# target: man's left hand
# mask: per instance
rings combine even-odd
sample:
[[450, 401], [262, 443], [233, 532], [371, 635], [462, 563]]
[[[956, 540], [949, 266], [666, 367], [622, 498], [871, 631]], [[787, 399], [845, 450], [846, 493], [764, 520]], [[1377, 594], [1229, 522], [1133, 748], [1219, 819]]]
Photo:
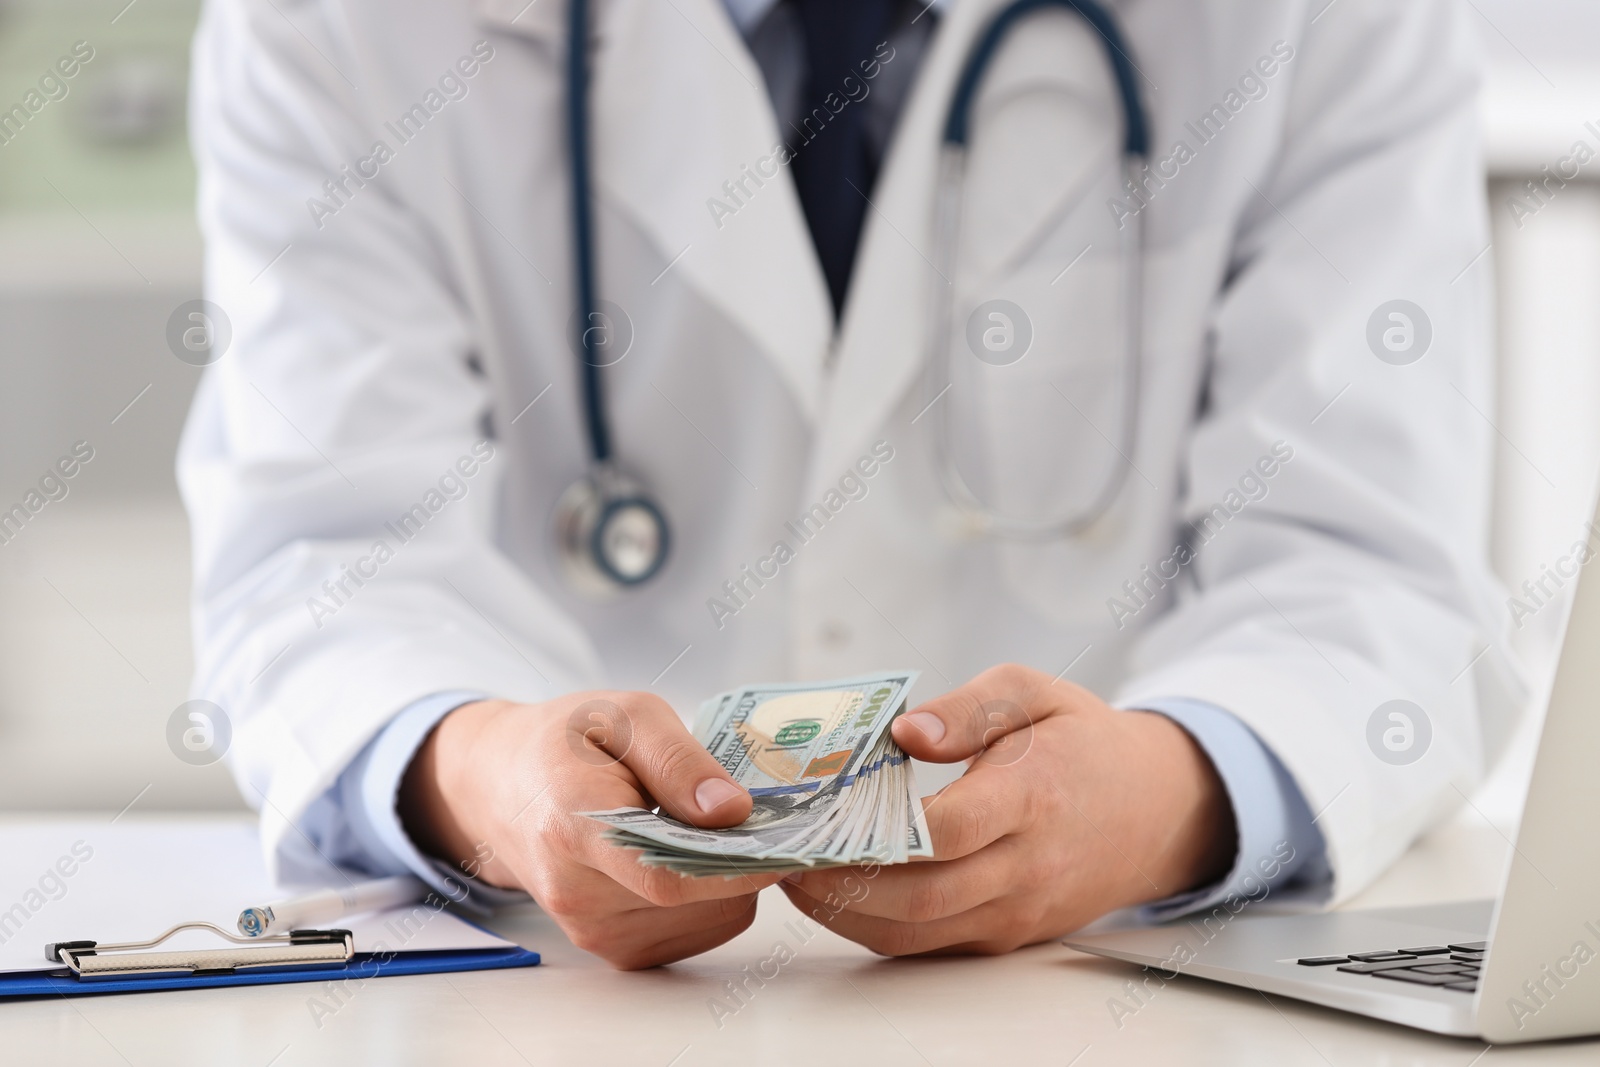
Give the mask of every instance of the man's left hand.
[[1184, 729], [1160, 714], [1114, 710], [1089, 691], [1025, 667], [995, 666], [957, 689], [901, 716], [892, 726], [894, 739], [913, 757], [932, 762], [971, 761], [964, 776], [924, 803], [936, 858], [900, 865], [807, 872], [784, 881], [783, 889], [799, 910], [850, 939], [884, 955], [999, 953], [1064, 935], [1115, 909], [1165, 898], [1216, 881], [1229, 871], [1236, 853], [1234, 818], [1226, 792], [1210, 760]]

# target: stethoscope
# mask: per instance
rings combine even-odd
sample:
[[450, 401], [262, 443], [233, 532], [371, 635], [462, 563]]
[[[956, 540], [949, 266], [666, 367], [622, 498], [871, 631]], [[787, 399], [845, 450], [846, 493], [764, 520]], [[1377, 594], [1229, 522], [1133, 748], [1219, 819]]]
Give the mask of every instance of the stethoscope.
[[[616, 464], [603, 392], [604, 349], [615, 342], [614, 325], [601, 310], [596, 293], [589, 109], [588, 1], [569, 0], [567, 75], [567, 126], [573, 208], [576, 303], [574, 350], [579, 356], [583, 415], [590, 461], [589, 471], [559, 498], [555, 513], [556, 542], [563, 569], [579, 589], [602, 598], [642, 584], [656, 575], [666, 562], [672, 539], [666, 516], [642, 481]], [[960, 219], [972, 107], [982, 79], [1006, 35], [1023, 16], [1047, 7], [1065, 7], [1079, 14], [1101, 35], [1116, 80], [1125, 127], [1123, 158], [1131, 176], [1147, 157], [1147, 127], [1128, 47], [1112, 15], [1095, 0], [1014, 0], [993, 17], [968, 56], [955, 89], [943, 133], [936, 215], [936, 263], [939, 278], [951, 277]], [[984, 505], [970, 489], [948, 452], [948, 418], [940, 417], [936, 448], [946, 493], [985, 533], [1020, 538], [1073, 537], [1107, 512], [1127, 481], [1126, 465], [1114, 464], [1088, 506], [1075, 514], [1040, 520], [1010, 518]], [[1128, 321], [1123, 384], [1122, 457], [1130, 456], [1137, 432], [1139, 349], [1141, 215], [1122, 231], [1126, 272], [1124, 310]], [[953, 301], [939, 293], [931, 366], [949, 368]]]
[[574, 228], [573, 240], [576, 295], [573, 347], [579, 357], [583, 415], [590, 458], [590, 470], [558, 499], [555, 511], [556, 544], [563, 569], [577, 589], [602, 599], [651, 580], [665, 564], [672, 540], [665, 515], [641, 480], [615, 463], [603, 392], [602, 367], [614, 360], [602, 359], [602, 351], [616, 343], [615, 325], [600, 308], [596, 293], [589, 115], [588, 0], [571, 0], [569, 10], [567, 117]]

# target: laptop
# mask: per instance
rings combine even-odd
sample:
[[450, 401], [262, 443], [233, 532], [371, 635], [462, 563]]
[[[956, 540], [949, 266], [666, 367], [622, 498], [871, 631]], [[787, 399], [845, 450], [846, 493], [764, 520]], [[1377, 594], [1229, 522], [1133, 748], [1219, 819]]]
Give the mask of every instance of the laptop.
[[1580, 578], [1567, 627], [1525, 807], [1502, 894], [1499, 899], [1306, 915], [1250, 915], [1247, 907], [1235, 916], [1226, 909], [1161, 926], [1069, 937], [1063, 943], [1083, 952], [1145, 966], [1147, 985], [1185, 974], [1274, 993], [1441, 1034], [1475, 1037], [1497, 1045], [1600, 1033], [1600, 706], [1600, 576]]

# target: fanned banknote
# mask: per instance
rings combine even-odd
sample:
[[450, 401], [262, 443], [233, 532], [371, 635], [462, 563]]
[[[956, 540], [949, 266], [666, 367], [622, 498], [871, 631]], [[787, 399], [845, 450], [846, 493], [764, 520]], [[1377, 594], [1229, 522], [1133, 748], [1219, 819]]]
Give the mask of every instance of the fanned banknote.
[[640, 862], [694, 875], [758, 873], [874, 863], [896, 863], [933, 854], [911, 763], [889, 734], [889, 723], [904, 710], [917, 671], [897, 671], [826, 682], [752, 685], [723, 693], [701, 705], [694, 735], [754, 800], [754, 811], [741, 825], [723, 830], [703, 830], [656, 812], [630, 807], [584, 814], [608, 825], [607, 839], [640, 852]]

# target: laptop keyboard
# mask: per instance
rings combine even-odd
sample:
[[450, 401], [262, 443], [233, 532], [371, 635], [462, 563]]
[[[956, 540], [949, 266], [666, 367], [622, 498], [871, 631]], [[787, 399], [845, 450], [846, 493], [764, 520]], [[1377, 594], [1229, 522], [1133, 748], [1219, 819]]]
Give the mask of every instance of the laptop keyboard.
[[1487, 941], [1455, 944], [1357, 952], [1344, 956], [1323, 956], [1302, 958], [1297, 961], [1299, 965], [1312, 967], [1333, 966], [1343, 972], [1475, 993], [1482, 962], [1488, 949]]

